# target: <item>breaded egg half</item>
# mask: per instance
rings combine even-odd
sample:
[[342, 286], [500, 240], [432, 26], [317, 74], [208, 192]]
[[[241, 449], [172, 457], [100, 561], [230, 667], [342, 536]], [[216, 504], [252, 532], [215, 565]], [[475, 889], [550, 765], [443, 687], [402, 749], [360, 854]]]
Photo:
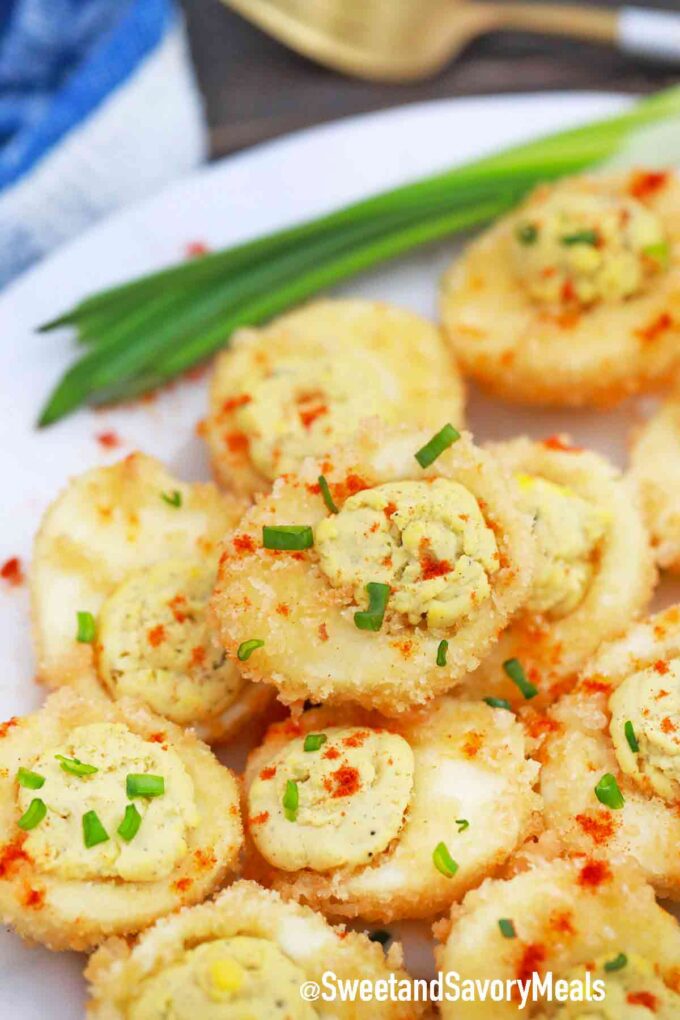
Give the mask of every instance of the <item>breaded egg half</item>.
[[[538, 443], [525, 438], [490, 446], [515, 477], [519, 505], [532, 520], [536, 562], [530, 593], [522, 608], [479, 668], [463, 684], [464, 691], [505, 698], [515, 707], [524, 703], [527, 695], [534, 706], [545, 706], [571, 683], [601, 642], [619, 636], [647, 604], [657, 578], [650, 543], [633, 487], [617, 468], [599, 455], [570, 445], [565, 437], [553, 437]], [[526, 693], [507, 675], [504, 665], [516, 658], [531, 686]]]
[[447, 420], [458, 426], [463, 424], [464, 391], [458, 369], [438, 327], [412, 312], [382, 303], [356, 300], [321, 300], [280, 317], [261, 329], [240, 329], [217, 360], [211, 388], [210, 411], [204, 430], [217, 480], [243, 494], [268, 490], [274, 478], [296, 469], [305, 456], [319, 457], [351, 435], [364, 418], [376, 416], [391, 424], [401, 423], [434, 429]]
[[175, 479], [156, 459], [137, 453], [111, 466], [93, 469], [74, 479], [45, 513], [35, 544], [30, 578], [39, 679], [52, 687], [72, 686], [88, 696], [132, 697], [180, 725], [194, 725], [203, 739], [223, 740], [270, 701], [270, 692], [246, 683], [216, 639], [206, 615], [216, 573], [218, 544], [226, 531], [236, 525], [243, 507], [237, 499], [220, 494], [214, 485], [186, 484]]
[[236, 780], [200, 740], [133, 702], [88, 701], [69, 689], [53, 694], [39, 712], [3, 723], [0, 736], [0, 916], [22, 936], [56, 949], [89, 949], [109, 935], [136, 932], [177, 907], [202, 900], [220, 885], [235, 867], [242, 839]]
[[[648, 1020], [675, 1020], [680, 1014], [680, 928], [677, 921], [656, 903], [652, 889], [632, 868], [610, 868], [605, 860], [583, 859], [543, 863], [506, 881], [492, 879], [468, 894], [460, 907], [453, 907], [449, 938], [437, 954], [439, 968], [446, 973], [455, 972], [459, 990], [477, 981], [487, 988], [488, 998], [441, 1003], [442, 1020], [502, 1020], [528, 1016], [536, 1020]], [[550, 974], [553, 1000], [537, 987], [535, 997], [530, 988], [535, 981], [547, 981]], [[506, 1000], [492, 998], [489, 984], [493, 982]], [[528, 994], [524, 1009], [518, 982]]]
[[663, 385], [680, 360], [680, 182], [674, 173], [639, 172], [574, 178], [539, 187], [518, 210], [505, 217], [470, 245], [462, 258], [451, 266], [442, 281], [441, 314], [446, 332], [462, 369], [494, 394], [519, 403], [567, 406], [610, 405], [630, 394]]
[[604, 851], [615, 864], [633, 857], [660, 895], [680, 899], [680, 811], [680, 608], [673, 607], [632, 628], [625, 637], [602, 648], [573, 692], [554, 705], [552, 715], [557, 727], [544, 744], [545, 761], [540, 775], [547, 822], [567, 847], [580, 852]]
[[660, 567], [676, 573], [680, 572], [680, 396], [667, 402], [635, 433], [631, 453], [631, 476], [639, 490], [646, 519], [651, 535], [657, 561]]
[[289, 902], [251, 882], [241, 881], [220, 893], [214, 901], [181, 911], [158, 922], [131, 945], [123, 939], [110, 939], [91, 957], [85, 974], [90, 982], [89, 1020], [263, 1020], [416, 1020], [430, 1014], [423, 1004], [401, 1001], [327, 1001], [304, 997], [301, 988], [308, 993], [312, 982], [320, 986], [319, 994], [330, 995], [322, 976], [331, 971], [338, 982], [391, 980], [407, 992], [409, 977], [403, 969], [401, 946], [394, 944], [385, 956], [382, 948], [362, 934], [331, 925], [311, 909]]
[[244, 812], [248, 832], [246, 870], [259, 881], [334, 916], [386, 922], [406, 917], [427, 917], [446, 908], [484, 878], [496, 872], [526, 839], [538, 832], [540, 799], [534, 791], [539, 765], [528, 757], [524, 730], [512, 713], [477, 702], [465, 702], [446, 697], [395, 721], [348, 706], [337, 710], [311, 710], [295, 722], [273, 724], [262, 746], [251, 753], [244, 779]]
[[231, 658], [251, 640], [264, 642], [242, 665], [247, 678], [274, 683], [283, 702], [309, 698], [317, 702], [349, 701], [393, 715], [447, 690], [480, 661], [525, 596], [531, 575], [533, 549], [528, 520], [516, 506], [512, 483], [493, 455], [477, 448], [465, 433], [424, 469], [414, 456], [432, 437], [429, 433], [387, 428], [377, 421], [366, 425], [352, 441], [320, 461], [305, 460], [298, 472], [281, 477], [244, 517], [237, 529], [225, 541], [212, 605], [224, 646]]

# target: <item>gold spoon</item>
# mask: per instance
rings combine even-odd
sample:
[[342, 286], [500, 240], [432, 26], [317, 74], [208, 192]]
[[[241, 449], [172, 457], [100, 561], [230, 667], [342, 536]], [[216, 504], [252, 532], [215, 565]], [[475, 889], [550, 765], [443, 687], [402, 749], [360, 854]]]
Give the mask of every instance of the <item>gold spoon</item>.
[[319, 62], [359, 77], [389, 81], [415, 80], [435, 73], [476, 36], [499, 29], [515, 29], [580, 38], [614, 45], [623, 51], [680, 64], [680, 14], [632, 7], [617, 10], [595, 9], [583, 6], [512, 3], [478, 3], [471, 0], [223, 0], [233, 9], [290, 47]]

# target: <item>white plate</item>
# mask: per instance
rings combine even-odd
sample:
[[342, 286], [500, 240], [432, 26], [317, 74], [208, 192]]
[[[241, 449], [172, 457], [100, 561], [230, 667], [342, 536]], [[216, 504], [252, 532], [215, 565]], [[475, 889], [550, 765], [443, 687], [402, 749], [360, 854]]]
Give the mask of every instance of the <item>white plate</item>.
[[[2, 449], [0, 563], [15, 555], [26, 565], [41, 512], [70, 475], [139, 448], [158, 456], [187, 479], [207, 476], [206, 457], [193, 429], [205, 408], [205, 382], [182, 383], [150, 404], [78, 414], [41, 433], [32, 427], [43, 401], [76, 350], [65, 333], [38, 336], [33, 329], [95, 289], [181, 258], [188, 243], [198, 239], [216, 248], [316, 214], [365, 195], [525, 139], [619, 111], [630, 101], [622, 97], [587, 94], [443, 100], [346, 120], [264, 145], [199, 171], [146, 202], [108, 219], [39, 265], [0, 296], [0, 433]], [[76, 1020], [83, 1012], [82, 959], [75, 954], [58, 955], [26, 947], [15, 936], [0, 931], [0, 1015], [31, 1020]], [[525, 432], [540, 436], [567, 429], [584, 445], [591, 445], [623, 464], [626, 432], [637, 409], [630, 404], [612, 414], [528, 412], [471, 395], [470, 422], [480, 440]], [[41, 701], [41, 693], [34, 684], [27, 591], [0, 582], [0, 646], [3, 650], [0, 719], [30, 710]], [[342, 291], [390, 300], [434, 316], [436, 281], [453, 248], [444, 243], [347, 284]], [[97, 441], [96, 434], [113, 429], [123, 441], [119, 449], [107, 452]], [[420, 957], [415, 968], [428, 966]]]

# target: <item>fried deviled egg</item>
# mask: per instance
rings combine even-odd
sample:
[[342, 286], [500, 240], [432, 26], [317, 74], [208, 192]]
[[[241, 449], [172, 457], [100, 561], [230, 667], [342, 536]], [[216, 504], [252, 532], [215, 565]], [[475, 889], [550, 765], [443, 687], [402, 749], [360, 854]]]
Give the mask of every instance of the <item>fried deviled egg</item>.
[[680, 360], [680, 182], [675, 173], [640, 172], [575, 178], [539, 187], [519, 209], [511, 213], [471, 244], [464, 256], [449, 269], [442, 283], [441, 310], [445, 329], [463, 370], [495, 394], [519, 403], [574, 406], [609, 405], [632, 393], [663, 385]]
[[224, 544], [213, 605], [223, 643], [230, 657], [238, 654], [247, 678], [272, 682], [285, 703], [307, 698], [320, 702], [354, 701], [393, 715], [449, 689], [482, 658], [525, 596], [530, 580], [533, 555], [529, 521], [515, 504], [512, 483], [491, 453], [477, 449], [467, 434], [461, 436], [448, 424], [435, 435], [403, 429], [387, 429], [378, 421], [366, 424], [353, 441], [320, 461], [306, 460], [298, 472], [281, 477], [246, 515]]
[[182, 484], [157, 461], [136, 453], [112, 466], [91, 470], [73, 480], [46, 512], [35, 543], [31, 579], [39, 679], [52, 687], [72, 686], [89, 696], [132, 697], [178, 724], [195, 726], [204, 739], [223, 740], [269, 701], [269, 691], [246, 683], [215, 637], [206, 617], [216, 573], [218, 542], [238, 519], [243, 506], [232, 497], [223, 496], [213, 485]]
[[638, 488], [641, 497], [643, 509], [651, 535], [657, 561], [660, 567], [675, 573], [680, 573], [680, 395], [676, 394], [675, 398], [666, 402], [635, 434], [631, 452], [631, 476]]
[[196, 737], [130, 701], [87, 700], [67, 688], [51, 696], [41, 710], [30, 716], [10, 719], [0, 729], [0, 917], [23, 936], [56, 949], [89, 949], [108, 935], [136, 932], [181, 905], [198, 902], [218, 887], [235, 866], [242, 838], [237, 785], [233, 776]]
[[568, 848], [582, 853], [602, 849], [615, 864], [632, 857], [661, 895], [680, 899], [680, 812], [680, 608], [673, 607], [632, 628], [626, 636], [601, 648], [574, 690], [555, 705], [551, 714], [557, 726], [544, 745], [545, 761], [541, 775], [546, 821]]
[[[612, 868], [601, 858], [542, 862], [509, 880], [490, 880], [467, 895], [461, 906], [453, 908], [448, 939], [437, 955], [441, 970], [452, 975], [460, 998], [442, 1003], [442, 1020], [507, 1020], [514, 1017], [529, 1017], [533, 1020], [653, 1020], [675, 1020], [680, 1014], [680, 927], [675, 919], [656, 903], [653, 891], [632, 868]], [[462, 994], [476, 983], [480, 992]], [[487, 988], [486, 1000], [480, 989]]]
[[287, 901], [251, 882], [241, 881], [220, 893], [214, 901], [181, 911], [158, 922], [131, 945], [122, 939], [109, 939], [90, 959], [86, 973], [90, 983], [89, 1020], [305, 1020], [415, 1020], [426, 1015], [427, 1007], [403, 996], [400, 1001], [367, 1000], [342, 1001], [336, 986], [360, 979], [373, 983], [391, 980], [406, 993], [410, 979], [404, 970], [400, 944], [394, 943], [387, 953], [363, 934], [332, 926], [313, 910]]
[[362, 419], [374, 415], [391, 424], [406, 423], [414, 427], [435, 428], [444, 420], [459, 426], [463, 423], [463, 386], [458, 370], [438, 328], [411, 312], [385, 304], [356, 299], [319, 301], [287, 314], [261, 329], [242, 329], [233, 336], [229, 347], [217, 360], [212, 384], [209, 415], [204, 429], [217, 479], [244, 494], [268, 490], [274, 478], [296, 469], [305, 456], [320, 456], [352, 434]]
[[649, 601], [656, 577], [649, 540], [633, 488], [615, 467], [597, 454], [570, 445], [564, 437], [552, 437], [540, 443], [523, 438], [491, 446], [495, 454], [507, 465], [516, 480], [519, 505], [533, 521], [535, 567], [529, 596], [501, 638], [476, 672], [464, 682], [464, 691], [507, 699], [514, 708], [528, 699], [535, 705], [545, 705], [573, 680], [601, 642], [619, 636]]
[[244, 777], [246, 827], [248, 832], [246, 869], [263, 883], [334, 916], [386, 922], [405, 917], [425, 917], [442, 910], [505, 863], [518, 846], [537, 831], [541, 801], [534, 791], [539, 765], [528, 757], [523, 728], [512, 713], [477, 702], [465, 702], [446, 697], [395, 721], [348, 706], [337, 710], [311, 710], [297, 722], [273, 724], [262, 746], [251, 754]]

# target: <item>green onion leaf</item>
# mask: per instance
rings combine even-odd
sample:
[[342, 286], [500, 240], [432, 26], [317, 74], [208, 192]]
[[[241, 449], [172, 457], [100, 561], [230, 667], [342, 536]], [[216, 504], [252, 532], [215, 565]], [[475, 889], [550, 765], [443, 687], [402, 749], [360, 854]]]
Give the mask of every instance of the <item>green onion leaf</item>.
[[432, 464], [442, 453], [460, 439], [460, 433], [451, 424], [447, 424], [437, 433], [422, 447], [415, 453], [415, 457], [421, 467], [426, 468]]
[[627, 965], [628, 959], [626, 954], [621, 951], [618, 955], [604, 964], [604, 970], [609, 973], [618, 971], [622, 969]]
[[161, 497], [164, 502], [173, 507], [178, 508], [182, 506], [182, 493], [178, 490], [173, 490], [170, 492], [162, 492]]
[[521, 244], [527, 246], [532, 245], [538, 240], [538, 229], [536, 225], [529, 223], [518, 226], [516, 230], [516, 238]]
[[458, 827], [458, 832], [461, 833], [467, 829], [471, 825], [467, 819], [456, 819], [456, 824]]
[[88, 849], [105, 842], [109, 840], [109, 836], [95, 811], [91, 810], [82, 815], [82, 824], [84, 845]]
[[124, 816], [117, 830], [118, 835], [127, 842], [130, 842], [136, 835], [141, 825], [142, 817], [134, 804], [127, 804]]
[[376, 930], [369, 933], [368, 936], [369, 941], [378, 943], [383, 946], [386, 946], [390, 941], [392, 937], [391, 933], [386, 930]]
[[29, 831], [36, 827], [45, 817], [47, 812], [47, 808], [44, 802], [38, 798], [34, 798], [27, 809], [18, 821], [18, 826], [24, 831]]
[[17, 772], [17, 780], [19, 785], [24, 788], [35, 790], [42, 788], [45, 782], [45, 777], [23, 767], [20, 767]]
[[241, 661], [247, 661], [254, 651], [264, 646], [265, 642], [261, 639], [250, 639], [241, 643], [237, 650], [237, 658]]
[[527, 679], [523, 667], [517, 658], [507, 659], [503, 664], [503, 669], [507, 675], [518, 688], [526, 700], [530, 699], [534, 697], [538, 694], [538, 688]]
[[76, 758], [68, 758], [58, 753], [54, 758], [59, 761], [62, 770], [74, 776], [83, 777], [97, 773], [100, 770], [96, 767], [82, 762]]
[[322, 474], [318, 478], [318, 482], [325, 505], [331, 513], [336, 514], [339, 512], [338, 508], [334, 502], [331, 495], [330, 488], [326, 479]]
[[614, 775], [608, 773], [603, 775], [594, 788], [596, 796], [600, 802], [609, 807], [616, 810], [623, 808], [625, 801]]
[[314, 543], [313, 531], [310, 526], [302, 525], [287, 525], [283, 526], [263, 526], [263, 544], [265, 548], [275, 550], [293, 550], [298, 551], [313, 547]]
[[316, 734], [310, 733], [306, 735], [304, 742], [304, 752], [313, 752], [318, 751], [327, 740], [327, 735], [323, 733]]
[[560, 240], [562, 245], [567, 246], [572, 246], [578, 244], [586, 244], [594, 247], [598, 245], [600, 241], [599, 233], [595, 230], [585, 229], [573, 233], [562, 236]]
[[96, 626], [94, 617], [92, 613], [88, 611], [77, 611], [77, 627], [76, 640], [81, 643], [93, 643], [96, 636]]
[[354, 615], [354, 621], [357, 628], [376, 632], [381, 629], [390, 593], [390, 586], [379, 582], [370, 582], [365, 586], [369, 597], [369, 605], [367, 610], [357, 611]]
[[441, 841], [435, 848], [433, 852], [433, 862], [438, 871], [446, 877], [453, 877], [458, 869], [458, 865], [451, 856], [445, 843]]
[[285, 817], [292, 822], [296, 821], [299, 804], [299, 797], [298, 784], [292, 780], [287, 780], [284, 795], [282, 801]]
[[668, 268], [670, 261], [670, 250], [668, 242], [664, 241], [643, 248], [643, 255], [659, 264], [660, 268], [664, 269]]
[[517, 937], [513, 921], [507, 918], [498, 919], [498, 926], [502, 934], [506, 938], [513, 939]]
[[441, 640], [438, 646], [436, 658], [436, 662], [437, 666], [442, 667], [446, 666], [447, 662], [448, 640]]
[[632, 721], [627, 720], [624, 725], [624, 731], [625, 737], [630, 748], [633, 753], [638, 753], [639, 749], [639, 744], [635, 732]]
[[164, 795], [165, 791], [165, 784], [164, 777], [150, 774], [128, 774], [126, 778], [126, 790], [128, 798], [141, 797], [156, 797]]
[[512, 712], [512, 708], [510, 702], [506, 699], [488, 696], [488, 697], [483, 698], [483, 701], [490, 706], [496, 708], [501, 708]]

